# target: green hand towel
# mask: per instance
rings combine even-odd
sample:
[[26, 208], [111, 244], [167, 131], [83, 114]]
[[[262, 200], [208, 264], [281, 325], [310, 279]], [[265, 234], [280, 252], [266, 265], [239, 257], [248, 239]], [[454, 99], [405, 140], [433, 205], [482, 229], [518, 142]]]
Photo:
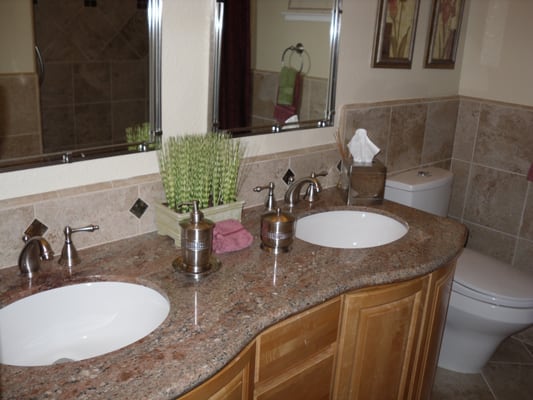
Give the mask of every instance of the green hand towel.
[[282, 105], [292, 105], [294, 98], [294, 93], [296, 78], [298, 71], [293, 68], [284, 66], [281, 70], [279, 76], [279, 84], [278, 91], [277, 104]]

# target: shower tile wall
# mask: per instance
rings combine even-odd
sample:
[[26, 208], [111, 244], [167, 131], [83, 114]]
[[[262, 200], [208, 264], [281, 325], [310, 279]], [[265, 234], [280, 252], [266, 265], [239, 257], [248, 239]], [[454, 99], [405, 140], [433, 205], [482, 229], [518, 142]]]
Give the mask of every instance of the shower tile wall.
[[36, 74], [27, 73], [29, 74], [0, 74], [0, 128], [0, 159], [5, 159], [24, 156], [36, 155], [41, 153], [42, 147], [39, 112], [38, 81]]
[[61, 1], [61, 8], [58, 2], [38, 1], [34, 4], [36, 41], [41, 51], [45, 66], [45, 78], [41, 90], [41, 101], [44, 152], [59, 151], [79, 146], [88, 147], [125, 141], [125, 127], [144, 122], [148, 119], [148, 51], [146, 9], [137, 9], [137, 0], [111, 1], [97, 1], [96, 6], [86, 7], [83, 2], [76, 0]]

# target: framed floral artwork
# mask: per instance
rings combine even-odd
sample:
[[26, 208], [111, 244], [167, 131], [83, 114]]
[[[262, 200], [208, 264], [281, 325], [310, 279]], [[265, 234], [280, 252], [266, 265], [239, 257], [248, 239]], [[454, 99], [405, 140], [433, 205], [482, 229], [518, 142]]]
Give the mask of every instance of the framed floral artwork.
[[460, 29], [465, 0], [434, 0], [433, 5], [430, 30], [426, 54], [425, 63], [425, 68], [446, 68], [453, 69], [455, 65], [455, 61], [459, 38]]
[[372, 65], [373, 67], [394, 68], [411, 68], [418, 12], [420, 0], [379, 0], [375, 35], [374, 42]]

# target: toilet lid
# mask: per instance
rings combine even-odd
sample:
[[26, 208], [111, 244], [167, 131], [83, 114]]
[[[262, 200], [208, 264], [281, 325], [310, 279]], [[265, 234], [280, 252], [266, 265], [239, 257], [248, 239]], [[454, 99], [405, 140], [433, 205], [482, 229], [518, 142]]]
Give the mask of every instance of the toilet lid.
[[481, 254], [472, 250], [465, 248], [458, 260], [454, 279], [453, 290], [466, 296], [488, 303], [496, 305], [518, 308], [529, 308], [533, 307], [533, 275], [521, 270], [516, 269], [505, 263], [490, 257]]

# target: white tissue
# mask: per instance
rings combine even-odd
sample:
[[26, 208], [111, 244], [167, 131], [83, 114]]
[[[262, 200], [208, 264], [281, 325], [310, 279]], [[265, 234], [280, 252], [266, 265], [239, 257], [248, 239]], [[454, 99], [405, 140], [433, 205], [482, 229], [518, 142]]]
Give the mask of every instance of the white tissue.
[[368, 138], [366, 129], [357, 129], [354, 135], [348, 144], [348, 148], [353, 158], [353, 162], [356, 163], [371, 164], [375, 155], [379, 153], [380, 149]]

